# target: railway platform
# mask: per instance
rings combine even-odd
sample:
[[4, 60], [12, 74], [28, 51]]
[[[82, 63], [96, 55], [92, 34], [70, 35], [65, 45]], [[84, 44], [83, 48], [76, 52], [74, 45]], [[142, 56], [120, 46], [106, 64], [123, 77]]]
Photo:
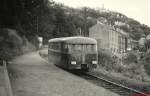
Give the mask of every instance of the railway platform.
[[8, 65], [8, 69], [10, 74], [10, 79], [12, 87], [13, 95], [14, 96], [119, 96], [118, 94], [110, 92], [110, 91], [98, 86], [91, 83], [81, 78], [70, 73], [59, 68], [43, 59], [39, 56], [38, 52], [32, 52], [34, 53], [29, 53], [22, 56], [20, 56], [13, 60], [11, 64]]
[[5, 87], [4, 74], [4, 69], [1, 65], [0, 67], [0, 96], [7, 96], [6, 93]]

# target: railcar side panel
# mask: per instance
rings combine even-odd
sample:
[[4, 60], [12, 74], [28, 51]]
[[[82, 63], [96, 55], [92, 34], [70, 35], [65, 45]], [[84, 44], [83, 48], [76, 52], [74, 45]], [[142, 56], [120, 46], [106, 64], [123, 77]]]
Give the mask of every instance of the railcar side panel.
[[62, 53], [50, 50], [48, 52], [48, 56], [49, 62], [53, 63], [54, 64], [59, 65], [61, 61], [61, 55], [60, 54]]

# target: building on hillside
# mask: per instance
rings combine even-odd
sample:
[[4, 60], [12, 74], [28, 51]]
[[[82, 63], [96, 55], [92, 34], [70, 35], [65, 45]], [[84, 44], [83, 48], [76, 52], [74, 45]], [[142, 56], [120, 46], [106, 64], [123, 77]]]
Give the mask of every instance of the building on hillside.
[[131, 39], [133, 38], [129, 38], [128, 41], [128, 46], [127, 50], [138, 50], [139, 42], [136, 40]]
[[104, 49], [109, 50], [113, 53], [121, 53], [126, 52], [126, 51], [128, 47], [128, 34], [120, 29], [116, 28], [115, 30], [115, 28], [105, 24], [98, 22], [100, 23], [98, 23], [90, 28], [89, 31], [89, 37], [94, 38], [97, 40], [98, 44], [98, 49]]

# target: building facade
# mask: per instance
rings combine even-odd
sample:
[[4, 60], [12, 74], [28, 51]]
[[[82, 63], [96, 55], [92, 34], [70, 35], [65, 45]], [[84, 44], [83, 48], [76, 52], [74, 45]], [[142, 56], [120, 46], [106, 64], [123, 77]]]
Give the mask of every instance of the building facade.
[[115, 28], [105, 24], [101, 23], [97, 23], [96, 25], [92, 26], [89, 30], [89, 37], [94, 38], [97, 40], [98, 44], [98, 49], [102, 49], [109, 50], [113, 53], [121, 53], [126, 52], [128, 45], [128, 34], [125, 32], [117, 28], [115, 30]]

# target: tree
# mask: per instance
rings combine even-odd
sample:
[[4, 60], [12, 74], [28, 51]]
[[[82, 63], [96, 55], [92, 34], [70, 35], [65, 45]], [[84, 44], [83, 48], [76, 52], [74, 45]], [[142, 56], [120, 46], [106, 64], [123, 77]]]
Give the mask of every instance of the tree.
[[13, 58], [15, 56], [21, 53], [22, 39], [21, 40], [20, 36], [17, 35], [15, 30], [14, 30], [3, 28], [4, 29], [0, 29], [1, 36], [0, 37], [1, 38], [0, 43], [1, 47], [0, 45], [0, 59], [9, 60]]

